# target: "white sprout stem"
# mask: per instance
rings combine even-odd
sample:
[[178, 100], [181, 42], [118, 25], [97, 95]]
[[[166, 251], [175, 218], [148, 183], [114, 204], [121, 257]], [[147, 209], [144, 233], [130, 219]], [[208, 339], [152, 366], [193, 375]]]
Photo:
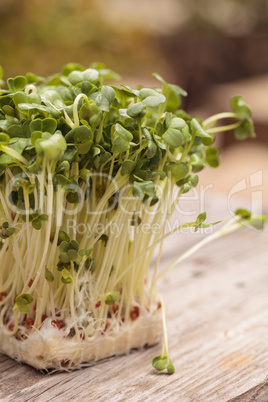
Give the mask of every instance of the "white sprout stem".
[[174, 267], [196, 252], [204, 246], [215, 240], [236, 230], [241, 228], [243, 226], [236, 220], [231, 220], [219, 230], [210, 235], [206, 237], [182, 254], [171, 263], [157, 276], [156, 280], [158, 280], [162, 277], [164, 276]]
[[231, 124], [229, 125], [216, 127], [207, 129], [206, 131], [211, 134], [221, 132], [233, 130], [241, 126], [241, 122], [236, 122], [238, 123]]
[[30, 259], [31, 246], [30, 241], [30, 225], [29, 218], [30, 210], [29, 199], [28, 195], [26, 191], [24, 191], [25, 208], [26, 216], [26, 228], [27, 246], [27, 256], [25, 274], [25, 281], [26, 279], [29, 271]]
[[28, 166], [28, 162], [26, 158], [25, 158], [17, 152], [14, 150], [5, 145], [0, 145], [0, 150], [5, 153], [17, 160], [24, 164], [24, 165]]
[[30, 93], [35, 93], [35, 94], [37, 93], [37, 89], [35, 85], [31, 84], [29, 86], [28, 84], [25, 88], [25, 92], [28, 96]]
[[202, 123], [203, 127], [207, 129], [208, 128], [211, 126], [215, 125], [217, 122], [219, 120], [227, 118], [234, 118], [239, 119], [239, 118], [236, 113], [230, 112], [225, 112], [223, 113], [219, 113], [209, 117], [210, 118], [205, 119]]
[[74, 123], [74, 127], [78, 127], [80, 124], [79, 116], [78, 111], [78, 106], [80, 99], [84, 98], [83, 99], [87, 102], [88, 101], [88, 97], [83, 93], [80, 94], [76, 96], [73, 106], [73, 111]]
[[162, 318], [163, 336], [163, 344], [161, 356], [164, 357], [164, 353], [166, 353], [167, 358], [169, 358], [169, 354], [168, 339], [167, 333], [166, 318], [166, 311], [165, 304], [163, 298], [159, 292], [158, 291], [158, 296], [160, 300], [161, 304], [162, 314]]
[[147, 256], [145, 255], [159, 244], [159, 242], [160, 242], [168, 237], [174, 233], [178, 231], [183, 228], [191, 227], [194, 225], [189, 223], [185, 224], [183, 224], [173, 229], [169, 232], [164, 235], [152, 244], [143, 252], [133, 261], [126, 267], [124, 271], [117, 279], [117, 280], [116, 284], [120, 282], [122, 279], [128, 272], [137, 262], [139, 260], [145, 256]]

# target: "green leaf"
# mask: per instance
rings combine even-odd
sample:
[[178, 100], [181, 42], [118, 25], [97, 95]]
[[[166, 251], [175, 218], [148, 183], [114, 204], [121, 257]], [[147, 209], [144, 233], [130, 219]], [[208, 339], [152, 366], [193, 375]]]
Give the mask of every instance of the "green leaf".
[[148, 88], [142, 88], [139, 92], [139, 98], [143, 100], [142, 101], [143, 106], [154, 107], [159, 106], [160, 104], [165, 102], [166, 100], [165, 96], [152, 89]]
[[45, 279], [49, 282], [53, 282], [54, 280], [54, 276], [50, 270], [49, 271], [47, 267], [45, 267]]
[[0, 238], [2, 239], [6, 239], [13, 235], [15, 233], [15, 229], [14, 227], [10, 227], [8, 222], [4, 222], [0, 228]]
[[206, 220], [206, 212], [202, 212], [204, 213], [199, 214], [196, 220], [195, 225], [195, 232], [200, 228], [202, 223]]
[[96, 268], [96, 264], [94, 258], [90, 258], [92, 257], [88, 258], [87, 258], [84, 265], [85, 269], [90, 271], [93, 272], [94, 272], [95, 268]]
[[95, 103], [99, 110], [106, 111], [104, 112], [109, 112], [110, 108], [110, 104], [108, 99], [100, 92], [96, 92], [91, 95], [90, 95], [89, 99], [92, 99]]
[[28, 84], [33, 84], [38, 82], [39, 81], [44, 81], [44, 78], [36, 75], [36, 74], [29, 72], [25, 74], [25, 76], [27, 80]]
[[184, 120], [180, 118], [176, 117], [171, 120], [171, 121], [169, 125], [164, 133], [162, 137], [167, 144], [174, 148], [176, 148], [180, 146], [184, 143], [184, 136], [182, 132], [182, 130], [185, 126], [186, 124]]
[[165, 164], [164, 169], [167, 175], [171, 174], [171, 176], [176, 182], [182, 179], [188, 174], [189, 170], [189, 169], [186, 163], [182, 162], [169, 162]]
[[13, 116], [14, 117], [15, 112], [13, 108], [14, 107], [12, 107], [9, 105], [6, 105], [2, 106], [2, 108], [3, 112], [7, 115]]
[[67, 253], [63, 253], [59, 255], [59, 259], [61, 263], [66, 264], [70, 262], [70, 259]]
[[153, 197], [156, 195], [155, 192], [155, 187], [153, 182], [151, 181], [146, 181], [140, 182], [134, 181], [133, 186], [133, 196], [139, 199], [143, 199], [145, 195], [148, 195], [149, 197]]
[[235, 211], [235, 215], [240, 217], [244, 219], [250, 219], [252, 214], [251, 213], [251, 212], [245, 209], [240, 209], [242, 208], [238, 209]]
[[20, 103], [18, 106], [18, 108], [22, 111], [26, 111], [41, 112], [48, 113], [48, 115], [51, 111], [51, 108], [50, 108], [46, 106], [33, 103], [32, 104], [24, 103]]
[[163, 84], [163, 94], [166, 98], [165, 110], [168, 112], [173, 112], [177, 111], [181, 104], [181, 96], [187, 96], [187, 92], [180, 87], [176, 85], [172, 84], [168, 84], [159, 74], [155, 73], [152, 75], [159, 81]]
[[[62, 241], [61, 241], [59, 249], [60, 249], [61, 253], [67, 253], [70, 248], [69, 242], [68, 242], [64, 240]], [[65, 233], [66, 237], [69, 236], [64, 232], [62, 233]]]
[[79, 71], [73, 71], [68, 75], [68, 79], [72, 85], [77, 85], [77, 84], [82, 82], [84, 79], [84, 77], [83, 72]]
[[136, 162], [135, 162], [131, 160], [124, 160], [122, 164], [121, 173], [122, 176], [129, 174], [131, 174], [133, 170], [134, 170], [136, 166]]
[[70, 241], [70, 239], [68, 235], [62, 230], [60, 230], [59, 233], [58, 237], [58, 241], [57, 244], [59, 245], [63, 242], [67, 243], [67, 245]]
[[131, 104], [127, 109], [127, 111], [126, 111], [128, 116], [133, 117], [137, 116], [143, 109], [144, 106], [142, 102], [138, 102], [138, 103]]
[[235, 138], [239, 140], [243, 140], [249, 138], [255, 138], [256, 136], [253, 123], [251, 119], [249, 117], [249, 119], [242, 121], [240, 126], [235, 130]]
[[35, 145], [35, 144], [37, 140], [42, 138], [42, 133], [43, 135], [42, 131], [35, 131], [31, 133], [31, 143], [34, 147]]
[[82, 73], [84, 81], [88, 81], [92, 83], [95, 84], [98, 82], [99, 77], [99, 73], [96, 69], [90, 68], [88, 68]]
[[31, 147], [31, 143], [29, 138], [12, 138], [10, 142], [9, 147], [10, 148], [14, 150], [21, 155], [30, 145]]
[[62, 277], [61, 279], [62, 283], [67, 284], [69, 284], [73, 282], [73, 278], [70, 272], [71, 271], [69, 271], [65, 268], [61, 271], [62, 273]]
[[196, 173], [201, 171], [206, 166], [206, 162], [205, 161], [201, 156], [196, 153], [194, 154], [192, 154], [190, 158], [190, 163], [192, 167], [192, 172]]
[[150, 159], [154, 157], [156, 155], [157, 151], [157, 146], [153, 140], [151, 134], [147, 128], [143, 128], [143, 134], [148, 142], [147, 151], [147, 157]]
[[214, 167], [214, 168], [218, 167], [220, 163], [219, 160], [219, 149], [216, 147], [208, 147], [206, 150], [206, 160], [209, 166]]
[[93, 248], [89, 248], [91, 249], [80, 250], [79, 253], [79, 255], [83, 257], [84, 256], [85, 256], [89, 257], [91, 254], [93, 250]]
[[78, 258], [78, 254], [76, 250], [72, 249], [71, 249], [69, 250], [68, 250], [67, 254], [70, 260], [76, 260]]
[[79, 249], [79, 245], [77, 241], [75, 240], [71, 240], [69, 244], [70, 248], [76, 251], [80, 250]]
[[8, 145], [10, 141], [10, 139], [9, 135], [8, 135], [4, 133], [0, 133], [0, 145]]
[[104, 298], [105, 304], [109, 305], [113, 305], [117, 300], [118, 302], [119, 296], [120, 298], [120, 293], [116, 291], [111, 291], [113, 292], [109, 292], [105, 294]]
[[17, 76], [14, 78], [10, 78], [7, 80], [7, 84], [10, 91], [12, 92], [16, 92], [21, 90], [24, 89], [27, 84], [27, 80], [26, 77], [22, 76]]
[[172, 374], [176, 371], [175, 370], [173, 363], [172, 363], [170, 358], [165, 356], [156, 356], [152, 361], [152, 366], [158, 371], [162, 371], [165, 369], [167, 370], [168, 374]]
[[115, 92], [113, 88], [109, 86], [102, 86], [101, 91], [102, 95], [108, 100], [110, 106], [112, 104], [115, 98]]
[[91, 126], [97, 127], [101, 123], [102, 117], [102, 113], [99, 109], [96, 104], [93, 100], [89, 100], [88, 102], [83, 103], [79, 111], [79, 114], [80, 120], [84, 120], [90, 123]]
[[15, 302], [14, 309], [19, 309], [20, 312], [24, 314], [28, 314], [30, 311], [30, 305], [34, 300], [31, 294], [23, 293], [16, 297]]
[[92, 132], [89, 126], [80, 126], [71, 130], [66, 134], [65, 138], [68, 143], [72, 143], [77, 144], [89, 142], [92, 140]]
[[230, 102], [231, 106], [231, 108], [238, 117], [243, 120], [245, 119], [249, 119], [251, 116], [251, 111], [249, 107], [245, 102], [244, 98], [241, 96], [236, 96], [232, 98]]
[[126, 129], [121, 125], [118, 122], [115, 126], [113, 135], [112, 136], [112, 141], [113, 145], [112, 150], [114, 153], [127, 151], [130, 147], [130, 142], [133, 138], [132, 134]]
[[105, 248], [107, 245], [107, 241], [108, 243], [109, 238], [106, 234], [102, 234], [99, 239], [99, 240], [103, 241], [104, 245]]
[[28, 95], [24, 92], [20, 91], [16, 93], [15, 93], [13, 97], [13, 101], [16, 107], [18, 108], [18, 105], [22, 103], [28, 103]]
[[68, 145], [67, 149], [64, 152], [62, 156], [61, 160], [68, 161], [66, 162], [72, 163], [74, 160], [78, 152], [76, 147], [71, 145], [72, 146]]
[[194, 222], [195, 232], [199, 229], [201, 228], [205, 228], [210, 227], [217, 224], [221, 222], [222, 221], [217, 221], [212, 223], [206, 224], [202, 223], [205, 221], [206, 217], [206, 212], [204, 212], [199, 215], [198, 216], [195, 223]]
[[32, 121], [31, 122], [29, 126], [31, 134], [32, 133], [36, 131], [41, 132], [48, 132], [53, 135], [57, 128], [57, 122], [55, 119], [51, 118], [46, 118], [44, 119], [36, 119]]
[[67, 147], [65, 139], [62, 135], [61, 133], [56, 132], [56, 133], [52, 135], [49, 133], [43, 133], [41, 138], [37, 139], [35, 142], [35, 146], [37, 154], [44, 153], [48, 160], [55, 160], [60, 158]]
[[39, 219], [35, 219], [32, 221], [32, 225], [34, 229], [39, 230], [42, 228], [42, 221]]
[[250, 226], [257, 230], [262, 230], [264, 226], [264, 225], [267, 221], [267, 217], [263, 215], [259, 215], [253, 214], [249, 211], [245, 209], [237, 209], [235, 212], [235, 216], [243, 219], [242, 223], [246, 225], [244, 226]]
[[191, 129], [193, 135], [201, 138], [202, 139], [202, 143], [207, 146], [207, 145], [211, 145], [214, 141], [214, 139], [213, 135], [206, 132], [198, 121], [197, 119], [193, 118], [191, 121], [190, 125]]
[[22, 138], [24, 137], [24, 133], [21, 125], [12, 125], [8, 128], [7, 132], [11, 139], [12, 138]]

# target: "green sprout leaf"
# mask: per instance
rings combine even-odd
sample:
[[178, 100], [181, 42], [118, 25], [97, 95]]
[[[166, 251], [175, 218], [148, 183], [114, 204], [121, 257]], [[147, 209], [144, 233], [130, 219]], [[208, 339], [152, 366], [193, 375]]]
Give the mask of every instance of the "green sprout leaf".
[[[263, 230], [264, 225], [267, 221], [267, 217], [263, 215], [259, 215], [253, 214], [249, 211], [245, 209], [237, 209], [235, 212], [235, 217], [240, 218], [240, 222], [244, 225], [246, 226], [250, 226], [259, 231]], [[242, 223], [241, 221], [242, 218]]]
[[148, 195], [149, 197], [153, 197], [156, 195], [155, 192], [155, 187], [153, 182], [152, 181], [148, 181], [140, 182], [134, 181], [133, 186], [133, 196], [139, 199], [143, 199], [145, 195]]
[[23, 293], [19, 295], [18, 295], [15, 300], [14, 310], [18, 309], [21, 313], [26, 314], [28, 314], [30, 311], [30, 305], [34, 300], [31, 294]]
[[10, 227], [8, 222], [4, 222], [0, 227], [0, 238], [2, 239], [6, 239], [13, 235], [15, 233], [15, 229], [14, 227]]
[[191, 125], [190, 123], [191, 130], [194, 136], [202, 138], [201, 139], [203, 144], [206, 145], [210, 145], [214, 142], [214, 138], [213, 135], [206, 132], [198, 121], [198, 120], [194, 118], [194, 119], [191, 120]]
[[114, 303], [117, 302], [120, 296], [120, 292], [112, 291], [113, 292], [109, 292], [105, 294], [104, 298], [105, 304], [110, 305], [116, 304]]
[[241, 96], [236, 96], [232, 98], [230, 102], [231, 106], [231, 108], [238, 117], [243, 120], [245, 119], [249, 119], [251, 116], [251, 111], [249, 107], [245, 102], [244, 98]]
[[174, 112], [180, 107], [181, 103], [181, 96], [187, 96], [187, 92], [177, 85], [172, 84], [168, 84], [159, 74], [155, 73], [152, 75], [159, 81], [163, 84], [163, 95], [165, 96], [166, 100], [166, 111], [170, 112]]
[[164, 170], [168, 176], [169, 173], [171, 176], [176, 182], [182, 179], [186, 176], [188, 175], [189, 169], [187, 164], [183, 162], [169, 162], [165, 164], [164, 169]]
[[44, 154], [48, 160], [55, 160], [60, 158], [67, 147], [65, 139], [62, 135], [61, 133], [56, 133], [52, 135], [50, 133], [46, 132], [42, 134], [41, 138], [35, 140], [35, 146], [37, 154]]
[[196, 231], [201, 227], [203, 223], [206, 219], [206, 212], [202, 212], [204, 213], [199, 214], [196, 220], [195, 227], [195, 231]]
[[185, 121], [180, 118], [176, 117], [171, 120], [171, 121], [167, 129], [164, 133], [162, 137], [166, 143], [172, 147], [176, 148], [180, 146], [184, 143], [184, 136], [182, 132], [182, 130], [186, 125]]
[[131, 174], [134, 170], [136, 166], [136, 162], [131, 160], [127, 160], [127, 159], [123, 161], [121, 171], [121, 175], [123, 176], [129, 174]]
[[65, 268], [62, 271], [62, 277], [61, 279], [62, 283], [67, 284], [71, 284], [73, 282], [73, 278], [70, 272], [70, 271]]
[[139, 97], [142, 101], [143, 106], [154, 107], [159, 106], [160, 104], [165, 102], [166, 100], [165, 96], [152, 89], [146, 88], [142, 88], [139, 92]]
[[113, 145], [112, 150], [114, 153], [127, 151], [130, 147], [130, 142], [133, 138], [132, 134], [126, 129], [124, 127], [117, 123], [115, 126], [113, 135], [112, 140]]
[[219, 156], [219, 149], [216, 147], [208, 147], [206, 150], [206, 161], [208, 164], [210, 166], [214, 168], [218, 167], [219, 165], [220, 164], [218, 154]]
[[49, 282], [53, 282], [55, 278], [54, 277], [51, 271], [47, 269], [49, 268], [45, 267], [45, 279]]
[[172, 374], [176, 371], [175, 370], [174, 366], [170, 358], [165, 356], [156, 356], [152, 361], [152, 366], [158, 371], [162, 371], [166, 369], [168, 374]]
[[10, 136], [4, 133], [0, 133], [0, 145], [8, 145], [10, 141]]
[[57, 241], [58, 247], [62, 242], [69, 243], [70, 241], [70, 239], [66, 232], [65, 233], [62, 229], [61, 231], [60, 229], [58, 237], [58, 243]]
[[47, 132], [53, 135], [57, 128], [57, 122], [55, 119], [51, 118], [46, 118], [44, 119], [36, 119], [32, 121], [31, 122], [29, 126], [30, 130], [31, 133], [36, 132]]
[[253, 123], [251, 119], [249, 117], [249, 119], [242, 121], [240, 125], [235, 131], [235, 138], [239, 140], [244, 140], [248, 138], [255, 138], [256, 136]]
[[16, 92], [22, 90], [27, 84], [27, 78], [23, 76], [17, 76], [14, 78], [10, 78], [7, 80], [7, 84], [10, 91], [12, 92]]
[[[195, 221], [180, 225], [167, 234], [162, 227], [160, 232], [145, 233], [148, 222], [153, 229], [165, 222], [170, 212], [181, 198], [198, 184], [198, 173], [207, 165], [214, 167], [219, 166], [219, 150], [212, 145], [217, 132], [234, 131], [237, 139], [251, 138], [255, 136], [250, 109], [242, 97], [234, 97], [231, 101], [232, 111], [217, 114], [202, 121], [181, 110], [182, 97], [188, 95], [183, 89], [166, 81], [157, 74], [153, 74], [162, 88], [155, 88], [103, 85], [105, 79], [115, 79], [119, 76], [98, 62], [86, 69], [78, 63], [69, 63], [58, 73], [46, 78], [30, 73], [8, 79], [6, 84], [2, 80], [2, 71], [0, 67], [0, 85], [4, 87], [0, 92], [0, 218], [0, 268], [2, 279], [9, 296], [2, 302], [5, 314], [15, 292], [22, 292], [24, 288], [31, 289], [37, 302], [37, 310], [29, 308], [34, 297], [24, 293], [16, 298], [14, 309], [14, 335], [24, 320], [18, 313], [31, 314], [38, 328], [41, 324], [42, 314], [53, 313], [53, 296], [57, 309], [64, 312], [64, 318], [77, 315], [79, 329], [88, 328], [88, 336], [94, 335], [117, 316], [119, 325], [125, 320], [126, 327], [139, 316], [139, 303], [146, 299], [147, 274], [154, 245], [175, 231], [191, 227], [196, 231], [218, 223], [206, 223], [206, 212], [199, 214]], [[245, 225], [261, 229], [266, 218], [240, 209], [231, 222], [211, 235], [208, 241]], [[160, 371], [175, 372], [165, 342], [162, 354], [153, 360], [153, 366]], [[15, 255], [17, 265], [10, 274], [15, 275], [16, 269], [25, 271], [12, 288], [12, 281], [7, 279]], [[160, 273], [155, 272], [153, 283], [173, 266], [192, 253], [186, 251]], [[91, 314], [84, 314], [81, 321], [81, 310]], [[94, 326], [95, 321], [101, 325]]]

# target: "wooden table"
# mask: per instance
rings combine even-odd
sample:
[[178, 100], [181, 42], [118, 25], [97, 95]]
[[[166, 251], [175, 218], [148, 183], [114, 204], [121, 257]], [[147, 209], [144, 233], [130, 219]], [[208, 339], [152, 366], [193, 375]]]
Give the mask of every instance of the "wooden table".
[[[249, 401], [268, 402], [268, 396], [268, 253], [268, 227], [261, 234], [246, 228], [207, 246], [167, 275], [159, 285], [168, 307], [168, 330], [171, 356], [176, 369], [175, 374], [171, 376], [156, 372], [151, 365], [151, 359], [160, 353], [161, 344], [146, 350], [135, 351], [131, 354], [102, 362], [94, 366], [70, 373], [58, 373], [50, 375], [44, 375], [25, 365], [20, 364], [0, 354], [0, 401], [106, 401], [177, 401], [181, 402], [200, 401]], [[199, 235], [175, 234], [165, 245], [162, 266], [187, 247], [196, 242]], [[228, 218], [222, 197], [215, 198], [209, 214], [213, 220], [214, 215]]]

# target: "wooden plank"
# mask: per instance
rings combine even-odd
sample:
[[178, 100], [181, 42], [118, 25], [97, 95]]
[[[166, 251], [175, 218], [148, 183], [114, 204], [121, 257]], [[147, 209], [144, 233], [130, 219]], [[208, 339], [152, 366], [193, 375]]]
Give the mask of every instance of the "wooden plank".
[[[160, 288], [168, 307], [168, 329], [171, 356], [176, 368], [175, 374], [171, 376], [156, 372], [151, 366], [151, 359], [160, 353], [160, 345], [99, 363], [94, 366], [70, 373], [42, 374], [27, 366], [19, 364], [2, 356], [0, 360], [0, 401], [79, 401], [83, 399], [91, 401], [154, 401], [214, 401], [245, 400], [235, 399], [249, 391], [258, 396], [265, 392], [268, 361], [268, 305], [267, 288], [268, 278], [267, 259], [268, 228], [261, 234], [245, 229], [209, 245], [169, 274], [161, 281]], [[180, 251], [197, 240], [186, 234], [173, 236], [166, 244], [163, 260], [163, 266]]]
[[228, 402], [267, 402], [268, 400], [268, 380], [265, 381], [265, 382], [255, 387], [249, 391], [243, 394], [242, 395], [231, 400]]

